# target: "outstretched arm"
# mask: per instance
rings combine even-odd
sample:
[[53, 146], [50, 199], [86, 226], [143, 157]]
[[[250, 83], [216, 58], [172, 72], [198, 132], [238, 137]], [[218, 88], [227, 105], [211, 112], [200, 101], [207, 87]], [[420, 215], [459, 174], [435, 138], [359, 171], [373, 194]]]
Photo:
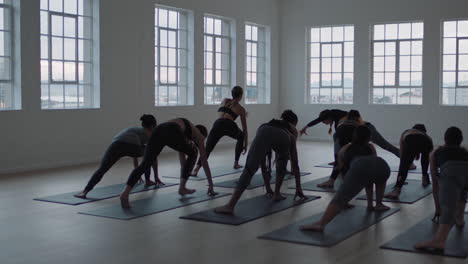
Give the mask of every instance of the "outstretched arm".
[[301, 182], [301, 178], [299, 165], [298, 158], [297, 146], [296, 141], [297, 141], [298, 133], [297, 129], [293, 126], [292, 133], [290, 140], [291, 144], [290, 147], [290, 151], [291, 167], [292, 173], [295, 177], [296, 190], [295, 197], [299, 197], [302, 201], [302, 199], [307, 199], [303, 192]]
[[432, 181], [433, 198], [434, 202], [435, 210], [435, 214], [433, 220], [433, 221], [438, 222], [441, 211], [439, 200], [439, 184], [438, 180], [439, 176], [438, 174], [438, 170], [435, 158], [435, 151], [433, 151], [430, 155], [430, 169]]
[[192, 128], [192, 132], [194, 136], [194, 140], [197, 146], [199, 153], [199, 158], [204, 171], [207, 178], [209, 187], [208, 190], [208, 194], [213, 195], [217, 194], [214, 192], [211, 171], [207, 160], [207, 156], [205, 147], [204, 142], [204, 136], [200, 133], [198, 129], [194, 128]]

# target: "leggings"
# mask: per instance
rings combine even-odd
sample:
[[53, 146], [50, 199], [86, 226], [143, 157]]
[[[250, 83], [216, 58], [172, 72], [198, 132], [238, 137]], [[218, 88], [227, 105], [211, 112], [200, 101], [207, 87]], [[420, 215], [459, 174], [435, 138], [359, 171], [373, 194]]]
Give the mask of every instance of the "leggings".
[[[121, 158], [127, 156], [134, 158], [141, 157], [143, 150], [141, 146], [124, 142], [115, 141], [108, 147], [101, 161], [100, 167], [94, 173], [85, 188], [85, 191], [88, 192], [92, 190], [101, 180], [106, 172]], [[150, 168], [145, 173], [146, 180], [149, 180], [150, 174]]]
[[[242, 152], [244, 138], [244, 134], [242, 130], [240, 130], [236, 123], [232, 120], [225, 118], [219, 118], [214, 122], [213, 126], [208, 135], [206, 143], [206, 147], [207, 159], [212, 151], [216, 145], [223, 136], [228, 136], [232, 138], [237, 140], [235, 151], [235, 161], [238, 161]], [[201, 165], [201, 160], [199, 160], [197, 165]]]
[[439, 224], [446, 224], [453, 225], [456, 218], [458, 203], [466, 201], [466, 196], [468, 188], [468, 162], [464, 161], [449, 161], [442, 165], [439, 180], [439, 192], [441, 212], [441, 216], [439, 220]]
[[371, 130], [371, 141], [383, 149], [388, 151], [394, 154], [395, 156], [400, 157], [400, 150], [396, 147], [387, 141], [377, 130], [371, 123], [367, 122], [366, 123], [365, 125]]
[[128, 179], [127, 185], [133, 187], [144, 172], [149, 169], [165, 146], [169, 147], [188, 156], [186, 162], [182, 165], [181, 172], [181, 178], [185, 179], [189, 179], [189, 174], [195, 164], [197, 156], [197, 150], [194, 144], [186, 138], [182, 130], [175, 122], [167, 122], [156, 127], [151, 136], [145, 149], [143, 160], [139, 166], [133, 170]]
[[344, 146], [352, 141], [352, 137], [355, 129], [356, 127], [352, 125], [341, 125], [336, 129], [336, 133], [333, 135], [334, 139], [335, 157], [335, 162], [332, 173], [330, 177], [332, 179], [336, 180], [339, 175], [338, 164], [337, 158], [339, 150]]
[[343, 183], [338, 190], [332, 201], [334, 203], [341, 207], [343, 207], [357, 195], [364, 188], [372, 184], [385, 184], [391, 173], [388, 164], [382, 158], [375, 156], [364, 156], [353, 159], [350, 168], [345, 175]]
[[252, 143], [248, 153], [244, 169], [239, 179], [238, 184], [238, 189], [246, 189], [249, 185], [253, 176], [257, 171], [261, 163], [264, 163], [268, 153], [273, 149], [276, 153], [276, 171], [277, 177], [284, 177], [286, 171], [286, 167], [289, 155], [290, 145], [290, 137], [287, 132], [282, 129], [266, 125], [262, 125], [257, 131], [257, 133]]
[[406, 180], [410, 166], [418, 155], [421, 154], [421, 164], [423, 177], [428, 177], [429, 157], [430, 153], [433, 149], [433, 145], [431, 141], [427, 136], [420, 134], [412, 134], [405, 137], [402, 143], [402, 148], [403, 150], [401, 154], [399, 167], [398, 178], [395, 187], [401, 188], [404, 184]]

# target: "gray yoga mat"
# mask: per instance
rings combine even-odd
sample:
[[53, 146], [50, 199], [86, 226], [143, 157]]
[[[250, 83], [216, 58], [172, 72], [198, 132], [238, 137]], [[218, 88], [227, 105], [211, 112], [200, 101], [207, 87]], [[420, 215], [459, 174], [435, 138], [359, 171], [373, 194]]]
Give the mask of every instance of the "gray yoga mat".
[[[318, 187], [317, 184], [324, 182], [330, 178], [328, 177], [324, 177], [303, 183], [302, 184], [302, 189], [305, 190], [309, 191], [328, 192], [336, 192], [341, 184], [342, 182], [341, 177], [338, 177], [334, 184], [334, 188], [326, 188]], [[290, 186], [292, 187], [287, 187], [290, 189], [295, 189], [295, 186]]]
[[158, 195], [154, 197], [134, 201], [130, 200], [131, 208], [122, 208], [120, 204], [109, 207], [102, 208], [81, 212], [79, 214], [89, 215], [124, 220], [129, 220], [174, 209], [222, 197], [230, 195], [226, 193], [219, 193], [215, 196], [208, 196], [204, 190], [200, 190], [190, 195], [181, 196], [177, 192]]
[[[430, 217], [415, 225], [390, 241], [380, 247], [386, 249], [418, 253], [433, 254], [440, 255], [449, 257], [464, 258], [468, 257], [468, 228], [458, 228], [454, 226], [451, 231], [444, 250], [442, 251], [431, 251], [414, 249], [414, 244], [431, 239], [435, 235], [438, 225], [432, 222]], [[468, 215], [465, 213], [465, 221], [468, 222]]]
[[[263, 177], [261, 173], [258, 173], [253, 176], [250, 185], [246, 188], [249, 190], [257, 188], [264, 186], [264, 182]], [[235, 188], [237, 187], [238, 179], [231, 179], [233, 180], [230, 180], [214, 183], [215, 188], [216, 187], [231, 188]], [[271, 183], [275, 183], [276, 175], [274, 171], [272, 174]], [[284, 180], [287, 180], [294, 179], [294, 176], [287, 174]], [[305, 176], [310, 174], [311, 173], [305, 172], [301, 172], [301, 176]]]
[[235, 208], [234, 215], [219, 214], [214, 212], [214, 209], [208, 210], [185, 216], [179, 217], [182, 219], [186, 219], [207, 222], [231, 225], [239, 225], [264, 217], [287, 209], [295, 206], [321, 198], [317, 196], [306, 196], [310, 199], [303, 201], [293, 201], [294, 195], [288, 194], [282, 194], [288, 198], [278, 202], [273, 201], [265, 195], [258, 196], [245, 200], [240, 201]]
[[[383, 198], [383, 201], [388, 202], [399, 203], [410, 204], [414, 203], [423, 198], [431, 194], [432, 192], [432, 186], [430, 185], [422, 188], [422, 182], [419, 180], [415, 180], [407, 179], [406, 182], [408, 183], [403, 186], [399, 199], [393, 199]], [[386, 188], [386, 192], [390, 191], [394, 187], [394, 183], [390, 184], [387, 184]], [[357, 198], [360, 200], [367, 200], [366, 195], [362, 195]]]
[[303, 231], [298, 228], [302, 225], [312, 223], [318, 221], [321, 217], [323, 213], [317, 214], [311, 217], [306, 218], [297, 222], [266, 234], [260, 236], [259, 238], [263, 239], [294, 243], [326, 247], [330, 247], [375, 224], [387, 217], [399, 211], [399, 209], [392, 209], [382, 212], [374, 212], [368, 211], [366, 207], [357, 206], [353, 208], [345, 210], [329, 223], [323, 232]]
[[[92, 202], [111, 198], [119, 196], [120, 194], [127, 185], [123, 182], [122, 184], [118, 184], [94, 188], [93, 190], [89, 192], [86, 199], [79, 198], [72, 196], [82, 191], [78, 191], [55, 195], [44, 197], [36, 198], [33, 200], [48, 202], [64, 204], [71, 205], [78, 205]], [[174, 183], [165, 183], [165, 185], [159, 186], [152, 186], [148, 188], [144, 188], [144, 184], [138, 184], [132, 189], [131, 193], [135, 193], [169, 187], [179, 185]]]
[[[223, 176], [242, 172], [243, 168], [237, 169], [232, 168], [232, 167], [227, 166], [225, 167], [216, 167], [210, 168], [211, 173], [213, 178], [219, 177]], [[205, 173], [204, 174], [203, 168], [201, 168], [197, 176], [190, 176], [189, 180], [193, 180], [200, 181], [205, 180], [207, 179]], [[176, 176], [162, 176], [166, 178], [180, 179], [180, 175]]]
[[[416, 166], [418, 167], [414, 170], [409, 170], [408, 173], [421, 174], [422, 174], [422, 170], [420, 166]], [[323, 163], [325, 164], [320, 164], [315, 166], [315, 167], [326, 168], [333, 168], [333, 166], [328, 164], [329, 163]], [[394, 164], [390, 165], [390, 168], [392, 172], [398, 172], [399, 170], [399, 165], [392, 165]], [[429, 171], [428, 172], [429, 174]]]

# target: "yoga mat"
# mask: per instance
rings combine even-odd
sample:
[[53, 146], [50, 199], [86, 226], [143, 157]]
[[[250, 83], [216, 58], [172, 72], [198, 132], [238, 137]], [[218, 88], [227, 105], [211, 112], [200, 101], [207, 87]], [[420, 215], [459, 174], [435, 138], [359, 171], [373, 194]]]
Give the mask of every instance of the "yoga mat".
[[[250, 185], [246, 188], [249, 190], [264, 186], [264, 182], [263, 177], [261, 173], [258, 173], [253, 176]], [[232, 188], [236, 188], [237, 187], [238, 179], [234, 179], [215, 183], [214, 184], [215, 187]], [[270, 181], [271, 183], [275, 183], [276, 175], [273, 171], [272, 176], [272, 177]], [[294, 179], [293, 175], [287, 174], [284, 180], [287, 180]], [[301, 177], [304, 176], [308, 175], [311, 173], [305, 172], [301, 172]]]
[[[459, 228], [455, 226], [452, 229], [447, 240], [445, 249], [442, 251], [430, 251], [414, 249], [414, 244], [431, 239], [432, 239], [437, 229], [438, 225], [432, 222], [430, 217], [415, 225], [385, 244], [380, 247], [386, 249], [411, 252], [416, 253], [432, 254], [450, 257], [463, 258], [468, 257], [468, 228]], [[465, 221], [468, 222], [468, 215], [465, 213]]]
[[[422, 170], [420, 166], [417, 165], [417, 168], [414, 170], [409, 170], [408, 173], [421, 174], [422, 174]], [[315, 166], [315, 167], [326, 168], [333, 168], [333, 166], [332, 165], [328, 165], [328, 163], [323, 163], [325, 164], [320, 164]], [[392, 172], [398, 172], [399, 170], [399, 165], [390, 165], [390, 168]], [[430, 173], [429, 170], [428, 173]]]
[[239, 225], [282, 211], [300, 204], [312, 201], [321, 198], [317, 196], [308, 196], [310, 199], [303, 201], [294, 201], [293, 199], [294, 195], [288, 194], [282, 194], [288, 198], [277, 202], [273, 201], [265, 195], [258, 196], [245, 200], [240, 201], [237, 205], [234, 211], [234, 215], [219, 214], [214, 212], [214, 209], [211, 209], [193, 214], [180, 217], [182, 219], [186, 219], [207, 222], [231, 225]]
[[[210, 166], [211, 175], [212, 173], [212, 178], [220, 177], [223, 176], [242, 172], [243, 168], [237, 169], [235, 169], [231, 167], [215, 167], [211, 168]], [[205, 180], [207, 179], [205, 174], [203, 170], [203, 168], [202, 167], [199, 171], [197, 176], [190, 176], [189, 180], [193, 180], [200, 181]], [[180, 175], [178, 176], [164, 176], [162, 177], [169, 178], [180, 179]]]
[[[317, 184], [324, 182], [330, 178], [328, 177], [324, 177], [317, 179], [303, 183], [302, 184], [302, 189], [305, 190], [309, 191], [328, 192], [336, 192], [341, 184], [342, 182], [341, 177], [338, 177], [334, 184], [334, 187], [332, 188], [327, 188], [317, 187]], [[291, 189], [295, 189], [295, 186], [292, 186], [288, 188]]]
[[345, 210], [333, 219], [326, 227], [324, 231], [325, 232], [303, 231], [298, 228], [302, 225], [312, 223], [318, 221], [321, 217], [323, 213], [317, 214], [311, 217], [306, 218], [297, 222], [271, 232], [260, 236], [259, 238], [263, 239], [302, 244], [326, 247], [330, 247], [375, 224], [387, 217], [399, 211], [399, 209], [392, 209], [382, 212], [374, 212], [368, 211], [366, 207], [357, 206], [353, 208]]
[[[416, 180], [407, 179], [406, 182], [408, 183], [403, 186], [399, 199], [393, 199], [383, 198], [383, 201], [387, 202], [398, 203], [410, 204], [414, 203], [423, 198], [431, 194], [432, 192], [432, 186], [430, 185], [422, 188], [422, 181]], [[387, 184], [386, 189], [386, 193], [393, 189], [394, 183], [390, 184]], [[360, 200], [367, 200], [365, 195], [362, 195], [357, 198]], [[375, 199], [375, 190], [374, 192], [374, 201]]]
[[214, 199], [230, 195], [226, 193], [220, 193], [213, 197], [207, 195], [205, 191], [201, 190], [190, 195], [181, 196], [177, 193], [170, 193], [158, 195], [154, 197], [134, 201], [130, 201], [131, 208], [122, 208], [120, 204], [109, 207], [102, 208], [81, 212], [79, 214], [89, 215], [110, 218], [124, 220], [129, 220], [141, 217], [166, 211]]
[[[72, 196], [82, 191], [78, 191], [61, 194], [54, 195], [45, 197], [36, 198], [33, 200], [48, 202], [64, 204], [71, 205], [78, 205], [92, 202], [111, 198], [119, 196], [120, 194], [127, 185], [124, 183], [107, 186], [97, 187], [89, 192], [86, 199], [79, 198]], [[165, 185], [159, 186], [152, 186], [148, 188], [144, 188], [144, 184], [138, 184], [132, 189], [131, 193], [136, 193], [146, 191], [154, 190], [179, 185], [172, 183], [165, 183]]]

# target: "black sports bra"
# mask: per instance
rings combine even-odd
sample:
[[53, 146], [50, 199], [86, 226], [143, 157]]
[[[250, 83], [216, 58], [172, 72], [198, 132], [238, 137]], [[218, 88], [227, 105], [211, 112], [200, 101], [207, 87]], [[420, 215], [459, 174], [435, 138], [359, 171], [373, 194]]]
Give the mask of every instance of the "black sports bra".
[[235, 113], [231, 108], [224, 106], [223, 106], [219, 108], [218, 111], [219, 112], [227, 113], [227, 114], [231, 115], [231, 117], [235, 120], [238, 116], [239, 115]]
[[267, 123], [263, 124], [265, 125], [274, 127], [279, 128], [292, 133], [289, 123], [283, 120], [273, 119]]

